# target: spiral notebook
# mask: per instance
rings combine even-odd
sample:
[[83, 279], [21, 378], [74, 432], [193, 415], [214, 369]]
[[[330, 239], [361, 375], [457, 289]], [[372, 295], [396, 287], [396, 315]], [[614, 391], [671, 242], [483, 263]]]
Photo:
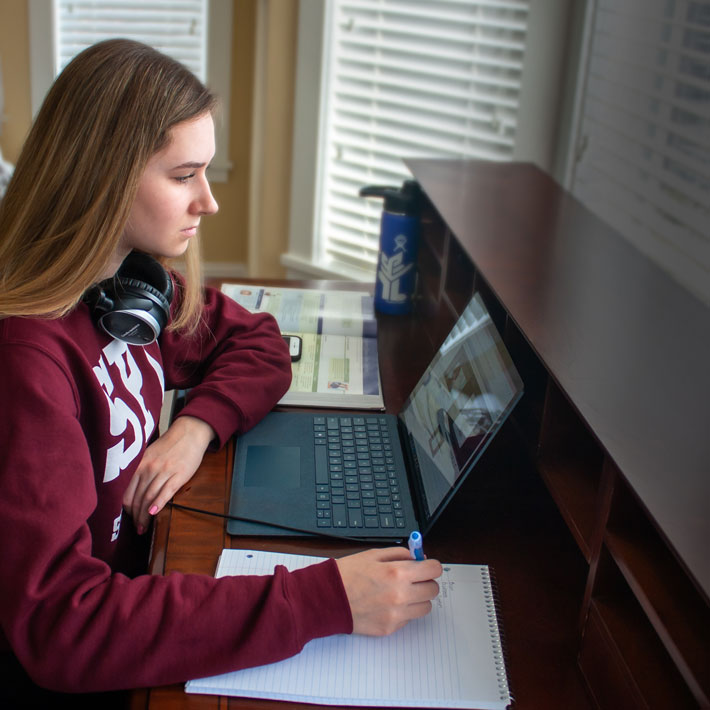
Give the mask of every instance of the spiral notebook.
[[[341, 635], [312, 640], [297, 656], [273, 664], [190, 681], [186, 685], [186, 692], [270, 699], [329, 705], [472, 708], [483, 710], [504, 709], [512, 702], [505, 668], [491, 572], [486, 565], [447, 564], [439, 581], [440, 591], [430, 615], [412, 622], [390, 636], [377, 638], [354, 635]], [[247, 550], [223, 550], [216, 576], [244, 574], [270, 574], [276, 565], [285, 565], [290, 571], [317, 562], [324, 558]]]

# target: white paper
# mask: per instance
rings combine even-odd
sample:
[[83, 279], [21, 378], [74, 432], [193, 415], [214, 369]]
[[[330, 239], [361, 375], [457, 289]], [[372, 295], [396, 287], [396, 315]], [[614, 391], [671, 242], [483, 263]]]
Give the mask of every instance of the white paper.
[[[507, 707], [511, 700], [507, 685], [488, 570], [485, 565], [446, 565], [432, 613], [387, 637], [370, 637], [355, 635], [340, 635], [310, 641], [298, 656], [273, 664], [191, 681], [186, 686], [187, 692], [253, 697], [337, 705], [480, 708], [484, 710]], [[270, 574], [278, 563], [292, 570], [317, 562], [322, 558], [245, 550], [223, 550], [217, 576], [236, 574]]]

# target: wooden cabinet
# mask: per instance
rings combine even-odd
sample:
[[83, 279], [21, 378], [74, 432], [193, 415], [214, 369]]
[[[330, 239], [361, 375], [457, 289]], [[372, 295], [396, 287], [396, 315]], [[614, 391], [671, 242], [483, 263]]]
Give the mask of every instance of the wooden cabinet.
[[433, 347], [439, 343], [474, 291], [482, 292], [525, 383], [525, 396], [513, 414], [520, 445], [528, 452], [587, 564], [586, 588], [579, 598], [578, 666], [595, 704], [601, 708], [710, 708], [710, 369], [710, 311], [536, 168], [526, 164], [494, 164], [472, 161], [413, 160], [408, 163], [427, 196], [422, 225], [417, 310]]

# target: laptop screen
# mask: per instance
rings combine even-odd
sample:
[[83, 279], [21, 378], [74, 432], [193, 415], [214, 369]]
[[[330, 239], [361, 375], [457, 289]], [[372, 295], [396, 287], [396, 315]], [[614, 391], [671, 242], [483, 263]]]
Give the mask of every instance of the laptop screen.
[[427, 524], [433, 521], [485, 448], [522, 394], [522, 382], [479, 294], [475, 294], [405, 403], [400, 416], [410, 436], [410, 443], [416, 454], [421, 478], [419, 482]]

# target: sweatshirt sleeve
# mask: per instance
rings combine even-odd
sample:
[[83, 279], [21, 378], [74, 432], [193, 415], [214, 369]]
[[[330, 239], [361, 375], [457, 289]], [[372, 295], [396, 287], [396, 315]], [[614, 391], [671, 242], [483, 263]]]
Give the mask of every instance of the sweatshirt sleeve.
[[252, 427], [274, 406], [287, 390], [291, 381], [290, 355], [274, 318], [267, 313], [253, 314], [216, 289], [206, 288], [205, 293], [205, 305], [202, 321], [196, 335], [188, 337], [170, 331], [161, 336], [161, 348], [167, 388], [190, 388], [185, 406], [179, 414], [195, 416], [209, 423], [217, 434], [216, 447], [222, 447], [233, 433], [245, 431]]
[[[274, 661], [295, 654], [310, 638], [352, 631], [352, 618], [336, 564], [333, 559], [293, 573], [279, 568], [274, 575], [215, 579], [204, 575], [139, 576], [133, 579], [112, 571], [107, 564], [93, 555], [90, 522], [97, 505], [97, 491], [89, 450], [81, 424], [81, 406], [75, 385], [61, 363], [34, 347], [0, 347], [0, 402], [15, 404], [0, 428], [0, 630], [0, 645], [6, 640], [35, 683], [63, 692], [88, 692], [166, 684]], [[272, 357], [274, 371], [281, 359], [277, 354]]]

